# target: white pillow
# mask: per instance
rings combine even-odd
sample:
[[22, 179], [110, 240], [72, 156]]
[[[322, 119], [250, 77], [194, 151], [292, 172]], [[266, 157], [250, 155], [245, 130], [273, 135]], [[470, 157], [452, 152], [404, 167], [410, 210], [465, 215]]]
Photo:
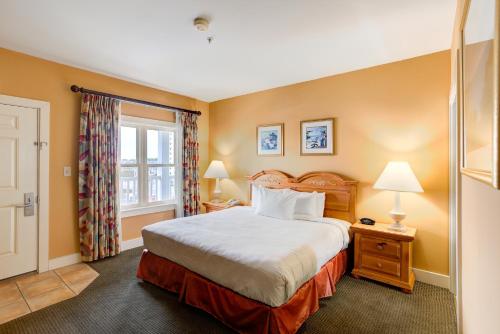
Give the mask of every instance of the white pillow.
[[258, 189], [259, 195], [259, 201], [256, 208], [256, 213], [260, 215], [289, 220], [293, 219], [294, 215], [295, 206], [296, 206], [297, 195], [288, 189], [278, 190], [271, 190], [262, 187]]
[[261, 189], [261, 186], [256, 185], [252, 184], [251, 197], [252, 195], [251, 201], [251, 205], [253, 208], [257, 208], [258, 204], [258, 203], [260, 200], [260, 194], [259, 190]]
[[294, 212], [294, 219], [312, 219], [322, 217], [322, 215], [318, 216], [317, 200], [317, 196], [313, 193], [305, 192], [298, 192], [294, 191], [297, 197], [296, 204]]
[[317, 217], [323, 217], [324, 213], [325, 203], [326, 196], [325, 193], [321, 193], [313, 192], [314, 196], [315, 194], [316, 203]]
[[257, 208], [259, 204], [260, 200], [260, 190], [263, 189], [270, 191], [276, 192], [291, 191], [288, 189], [273, 189], [264, 187], [260, 185], [258, 185], [252, 184], [252, 193], [251, 204], [252, 208]]

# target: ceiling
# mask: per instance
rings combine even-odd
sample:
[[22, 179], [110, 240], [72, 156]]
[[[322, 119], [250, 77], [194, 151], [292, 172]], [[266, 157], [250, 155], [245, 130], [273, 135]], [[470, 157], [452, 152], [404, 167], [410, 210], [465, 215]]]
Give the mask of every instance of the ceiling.
[[[0, 0], [0, 46], [66, 64], [193, 97], [209, 102], [261, 90], [309, 80], [413, 57], [450, 48], [453, 23], [456, 6], [455, 0], [214, 0], [150, 0], [146, 1], [118, 0], [63, 1], [59, 0]], [[196, 32], [191, 22], [199, 14], [211, 20], [209, 33]], [[207, 35], [214, 35], [214, 41], [209, 45]]]

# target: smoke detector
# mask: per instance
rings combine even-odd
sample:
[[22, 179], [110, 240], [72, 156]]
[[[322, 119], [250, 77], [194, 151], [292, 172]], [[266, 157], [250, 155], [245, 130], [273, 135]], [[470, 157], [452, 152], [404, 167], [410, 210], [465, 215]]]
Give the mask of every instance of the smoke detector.
[[209, 22], [207, 19], [200, 17], [198, 17], [194, 19], [194, 25], [197, 30], [203, 32], [207, 31], [209, 27]]

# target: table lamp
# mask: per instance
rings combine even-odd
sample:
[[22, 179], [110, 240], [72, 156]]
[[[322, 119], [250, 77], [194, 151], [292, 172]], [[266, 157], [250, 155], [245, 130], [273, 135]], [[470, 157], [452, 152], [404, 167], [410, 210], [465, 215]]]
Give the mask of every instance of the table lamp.
[[407, 162], [401, 161], [391, 161], [386, 166], [382, 173], [374, 184], [373, 188], [383, 190], [395, 191], [395, 199], [394, 208], [390, 211], [390, 215], [394, 222], [388, 228], [392, 230], [403, 232], [406, 230], [406, 227], [400, 223], [407, 215], [402, 211], [400, 201], [400, 192], [423, 192], [422, 188], [411, 168]]
[[221, 194], [220, 181], [221, 178], [228, 178], [228, 174], [226, 170], [222, 161], [216, 160], [212, 160], [207, 170], [204, 175], [204, 178], [215, 178], [216, 180], [216, 184], [213, 194], [214, 192], [214, 199], [211, 201], [217, 203], [221, 202], [220, 195]]

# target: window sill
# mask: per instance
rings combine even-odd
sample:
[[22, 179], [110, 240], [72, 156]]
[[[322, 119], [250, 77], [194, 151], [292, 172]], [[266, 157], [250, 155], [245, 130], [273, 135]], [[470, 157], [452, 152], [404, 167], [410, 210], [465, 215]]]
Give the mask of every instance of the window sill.
[[176, 208], [176, 204], [161, 204], [163, 205], [159, 205], [144, 207], [134, 208], [124, 209], [120, 211], [120, 214], [122, 218], [131, 217], [135, 216], [162, 212], [175, 210]]

